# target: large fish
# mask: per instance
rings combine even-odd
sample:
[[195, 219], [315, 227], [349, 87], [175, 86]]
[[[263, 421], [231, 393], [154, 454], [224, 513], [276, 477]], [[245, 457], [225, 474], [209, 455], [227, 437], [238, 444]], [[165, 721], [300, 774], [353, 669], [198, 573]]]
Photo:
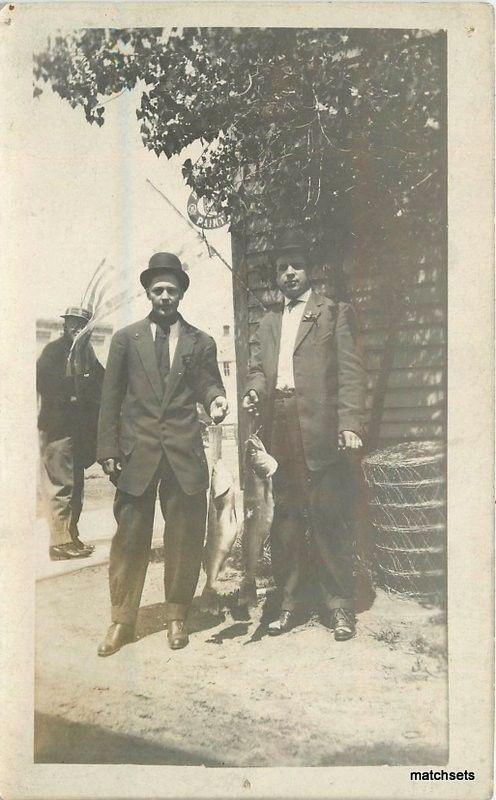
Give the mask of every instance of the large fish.
[[241, 582], [238, 601], [241, 606], [256, 606], [257, 602], [256, 577], [265, 542], [269, 534], [273, 519], [274, 505], [272, 485], [272, 476], [278, 467], [277, 462], [266, 450], [262, 442], [256, 434], [251, 434], [246, 443], [244, 502], [245, 503], [244, 528], [242, 544], [245, 574]]
[[202, 597], [204, 605], [213, 610], [217, 610], [219, 599], [218, 593], [219, 587], [219, 576], [236, 539], [238, 530], [235, 502], [234, 480], [231, 474], [221, 458], [213, 466], [211, 478], [207, 522], [207, 537], [203, 557], [203, 565], [207, 578]]

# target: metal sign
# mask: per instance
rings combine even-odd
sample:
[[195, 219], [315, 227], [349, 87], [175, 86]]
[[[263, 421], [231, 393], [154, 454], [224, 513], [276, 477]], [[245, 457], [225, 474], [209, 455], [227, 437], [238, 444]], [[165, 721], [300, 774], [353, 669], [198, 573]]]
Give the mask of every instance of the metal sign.
[[212, 201], [208, 201], [204, 198], [199, 198], [193, 191], [188, 198], [187, 207], [187, 212], [190, 219], [197, 227], [204, 229], [217, 229], [222, 227], [227, 224], [227, 218], [224, 212], [220, 212], [213, 206]]

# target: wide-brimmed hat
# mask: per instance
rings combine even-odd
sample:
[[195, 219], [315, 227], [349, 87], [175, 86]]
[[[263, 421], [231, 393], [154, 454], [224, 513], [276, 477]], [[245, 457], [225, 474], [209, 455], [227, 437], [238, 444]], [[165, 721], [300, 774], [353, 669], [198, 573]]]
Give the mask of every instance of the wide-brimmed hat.
[[68, 307], [65, 312], [65, 313], [60, 316], [63, 318], [70, 317], [74, 317], [79, 318], [85, 321], [86, 323], [90, 321], [92, 317], [92, 314], [89, 310], [82, 307]]
[[186, 291], [190, 283], [189, 278], [177, 256], [171, 253], [164, 252], [154, 254], [150, 259], [148, 267], [140, 275], [140, 281], [143, 287], [147, 289], [153, 277], [160, 272], [167, 271], [175, 274], [178, 278], [184, 291]]
[[307, 239], [303, 233], [296, 229], [286, 229], [278, 234], [274, 240], [273, 249], [276, 254], [287, 251], [296, 250], [301, 250], [308, 253], [310, 245]]

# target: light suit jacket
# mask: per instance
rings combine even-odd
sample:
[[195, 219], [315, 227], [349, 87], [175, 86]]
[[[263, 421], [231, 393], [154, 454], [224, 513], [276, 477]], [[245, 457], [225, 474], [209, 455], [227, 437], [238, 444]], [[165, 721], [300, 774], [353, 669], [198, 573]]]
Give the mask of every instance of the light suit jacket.
[[217, 362], [216, 346], [213, 339], [180, 317], [180, 330], [170, 373], [164, 391], [157, 364], [149, 317], [117, 332], [112, 339], [105, 373], [99, 422], [97, 458], [100, 462], [109, 458], [120, 458], [123, 466], [117, 485], [118, 489], [139, 497], [151, 482], [164, 452], [185, 494], [194, 494], [208, 487], [208, 469], [203, 446], [196, 404], [200, 402], [208, 413], [212, 400], [225, 393]]
[[[347, 429], [363, 436], [366, 377], [362, 359], [356, 340], [353, 308], [347, 303], [336, 303], [326, 296], [312, 291], [306, 305], [296, 338], [293, 360], [296, 399], [305, 456], [309, 470], [320, 470], [337, 459], [338, 433]], [[252, 389], [256, 391], [261, 402], [265, 442], [269, 447], [278, 364], [283, 309], [269, 312], [261, 319], [253, 345], [245, 389], [245, 394]]]

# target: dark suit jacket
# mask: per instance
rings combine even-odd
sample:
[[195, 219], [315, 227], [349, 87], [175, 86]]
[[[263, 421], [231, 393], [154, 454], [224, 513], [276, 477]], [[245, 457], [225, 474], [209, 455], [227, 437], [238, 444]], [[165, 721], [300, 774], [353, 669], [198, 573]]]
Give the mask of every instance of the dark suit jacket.
[[140, 496], [152, 480], [164, 452], [184, 492], [191, 495], [204, 490], [208, 487], [208, 469], [204, 451], [196, 403], [201, 403], [207, 412], [213, 399], [225, 393], [218, 367], [215, 342], [211, 337], [186, 322], [180, 317], [180, 331], [173, 361], [164, 393], [157, 365], [150, 321], [146, 318], [119, 331], [113, 336], [107, 361], [99, 423], [97, 457], [100, 462], [109, 458], [121, 458], [123, 468], [117, 483], [119, 489], [135, 496]]
[[[363, 435], [366, 375], [355, 337], [353, 310], [349, 304], [334, 302], [325, 296], [312, 291], [306, 306], [296, 339], [293, 360], [296, 398], [306, 462], [309, 470], [319, 470], [336, 460], [338, 432], [350, 430]], [[261, 401], [266, 445], [270, 446], [270, 433], [277, 374], [282, 318], [282, 309], [277, 312], [271, 311], [262, 318], [253, 345], [245, 391], [255, 389]]]
[[[70, 436], [73, 444], [73, 455], [76, 463], [87, 468], [96, 460], [96, 446], [97, 424], [104, 371], [89, 342], [85, 347], [78, 368], [78, 374], [67, 377], [66, 370], [70, 344], [62, 337], [46, 345], [37, 362], [36, 382], [41, 401], [38, 422], [38, 428], [46, 434], [45, 440], [47, 444]], [[76, 397], [76, 402], [71, 402], [71, 396]]]

